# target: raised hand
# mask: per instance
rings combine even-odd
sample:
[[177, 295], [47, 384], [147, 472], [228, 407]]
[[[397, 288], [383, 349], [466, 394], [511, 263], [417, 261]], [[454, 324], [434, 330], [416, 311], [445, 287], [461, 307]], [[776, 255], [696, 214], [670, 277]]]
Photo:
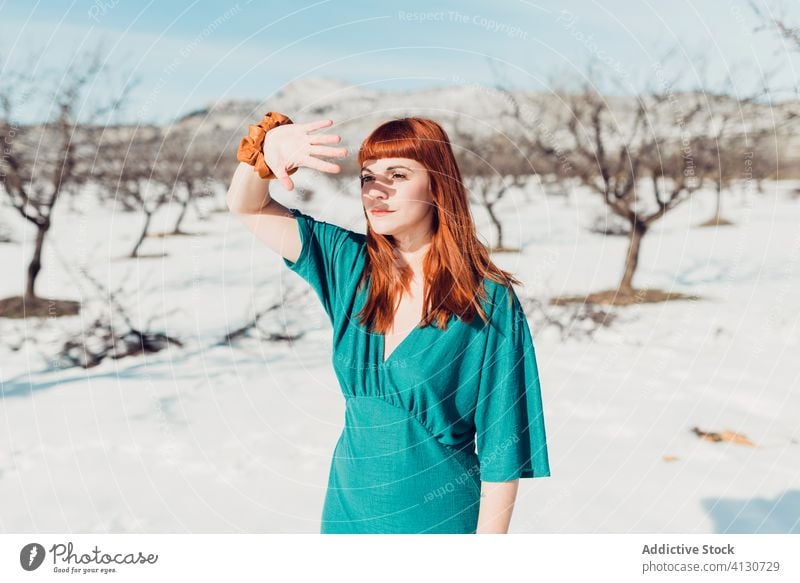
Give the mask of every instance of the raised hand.
[[313, 131], [331, 126], [334, 122], [330, 119], [324, 119], [302, 124], [295, 123], [278, 126], [268, 131], [264, 140], [263, 150], [265, 161], [286, 190], [294, 190], [294, 184], [288, 172], [297, 167], [304, 166], [331, 173], [337, 173], [341, 171], [340, 165], [315, 158], [315, 156], [334, 157], [346, 157], [348, 148], [341, 147], [337, 148], [324, 145], [338, 143], [342, 140], [338, 134], [311, 134]]

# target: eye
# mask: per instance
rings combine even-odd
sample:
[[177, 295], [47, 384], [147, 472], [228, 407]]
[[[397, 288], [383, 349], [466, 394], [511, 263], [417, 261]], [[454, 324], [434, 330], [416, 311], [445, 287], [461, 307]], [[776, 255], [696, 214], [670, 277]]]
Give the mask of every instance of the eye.
[[[360, 180], [362, 187], [366, 182], [370, 182], [374, 180], [374, 176], [370, 175], [361, 175]], [[392, 180], [399, 179], [406, 179], [407, 176], [405, 174], [398, 172], [394, 172], [392, 175]]]

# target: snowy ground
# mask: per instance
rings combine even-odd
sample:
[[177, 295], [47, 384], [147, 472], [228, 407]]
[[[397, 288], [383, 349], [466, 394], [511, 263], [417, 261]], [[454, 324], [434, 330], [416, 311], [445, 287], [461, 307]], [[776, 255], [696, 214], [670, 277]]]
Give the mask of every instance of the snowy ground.
[[[78, 205], [91, 210], [83, 217], [62, 206], [46, 250], [39, 295], [78, 299], [90, 293], [67, 267], [87, 263], [95, 277], [115, 288], [126, 276], [123, 299], [139, 324], [160, 313], [154, 325], [184, 340], [185, 348], [104, 363], [94, 369], [50, 369], [49, 351], [65, 329], [79, 329], [99, 306], [91, 304], [82, 318], [36, 323], [0, 319], [0, 532], [317, 532], [330, 459], [343, 419], [343, 404], [330, 362], [330, 328], [314, 295], [307, 295], [270, 314], [263, 324], [269, 330], [307, 331], [295, 345], [252, 340], [235, 347], [213, 346], [225, 333], [246, 321], [251, 310], [306, 291], [306, 286], [232, 217], [221, 212], [204, 223], [190, 219], [185, 227], [204, 236], [147, 240], [144, 253], [168, 252], [167, 258], [123, 259], [138, 232], [140, 217], [102, 209], [88, 197]], [[511, 532], [800, 532], [800, 364], [798, 360], [800, 295], [800, 204], [784, 196], [790, 184], [769, 185], [767, 195], [729, 196], [723, 213], [737, 225], [715, 229], [694, 228], [713, 211], [713, 198], [704, 193], [660, 222], [645, 239], [635, 285], [695, 293], [705, 299], [620, 309], [621, 321], [590, 340], [561, 340], [555, 330], [531, 321], [542, 380], [552, 477], [521, 481]], [[602, 208], [591, 195], [546, 200], [535, 194], [528, 203], [519, 192], [502, 206], [508, 244], [523, 245], [523, 254], [496, 256], [498, 264], [517, 273], [527, 286], [517, 293], [542, 297], [604, 290], [619, 281], [626, 240], [592, 234], [585, 228]], [[13, 227], [17, 243], [0, 244], [0, 298], [21, 292], [30, 249], [30, 231], [5, 207], [1, 220]], [[294, 203], [292, 193], [272, 192], [283, 203], [355, 230], [364, 230], [358, 197], [318, 192], [311, 204]], [[759, 447], [702, 441], [689, 430], [696, 426], [705, 431], [736, 430]], [[6, 346], [24, 334], [38, 339], [13, 353]], [[483, 237], [494, 237], [483, 214], [474, 210]], [[171, 221], [166, 211], [155, 230]]]

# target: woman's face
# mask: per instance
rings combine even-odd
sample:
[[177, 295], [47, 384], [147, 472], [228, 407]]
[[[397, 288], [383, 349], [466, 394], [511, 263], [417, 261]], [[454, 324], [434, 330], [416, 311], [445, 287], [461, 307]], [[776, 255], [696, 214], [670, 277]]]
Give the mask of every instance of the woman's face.
[[[412, 238], [425, 236], [430, 230], [433, 217], [433, 198], [430, 188], [429, 173], [420, 162], [406, 158], [365, 159], [361, 169], [361, 188], [362, 200], [371, 228], [375, 233], [397, 237], [406, 235]], [[386, 209], [392, 212], [382, 214], [373, 212], [382, 209]]]

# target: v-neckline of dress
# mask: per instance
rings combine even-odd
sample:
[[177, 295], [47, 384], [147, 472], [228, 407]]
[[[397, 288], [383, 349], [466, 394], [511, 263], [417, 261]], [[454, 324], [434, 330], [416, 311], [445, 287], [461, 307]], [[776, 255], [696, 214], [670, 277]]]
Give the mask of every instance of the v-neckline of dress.
[[385, 353], [386, 347], [386, 334], [380, 334], [380, 343], [381, 347], [380, 362], [382, 366], [390, 362], [395, 355], [411, 338], [417, 331], [421, 329], [419, 323], [411, 329], [411, 331], [397, 344], [387, 358]]

